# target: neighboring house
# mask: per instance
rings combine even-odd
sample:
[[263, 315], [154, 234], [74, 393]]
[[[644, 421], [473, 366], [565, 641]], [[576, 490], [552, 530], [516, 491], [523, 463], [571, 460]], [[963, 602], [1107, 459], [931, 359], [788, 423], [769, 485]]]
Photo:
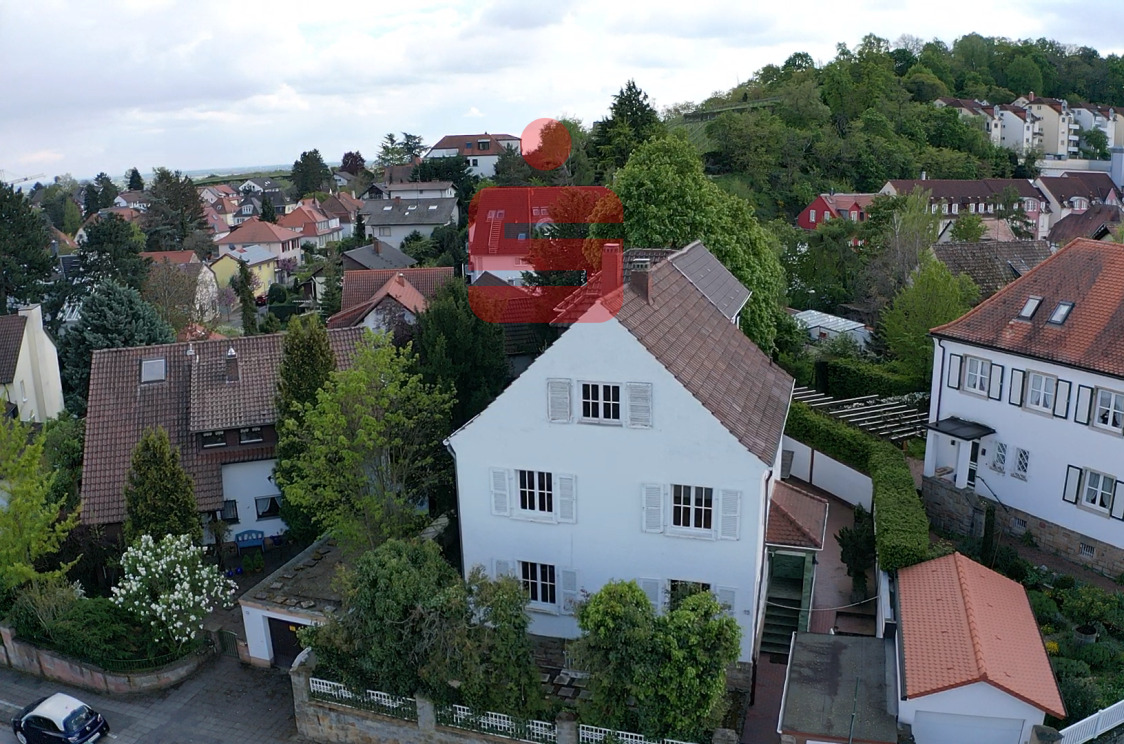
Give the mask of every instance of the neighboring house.
[[444, 136], [426, 155], [424, 159], [461, 156], [466, 159], [472, 174], [487, 178], [494, 176], [496, 163], [504, 148], [520, 150], [520, 139], [511, 135], [482, 133], [484, 134], [454, 135]]
[[342, 192], [330, 196], [318, 204], [321, 210], [338, 221], [341, 230], [340, 239], [345, 239], [354, 236], [355, 222], [358, 214], [363, 205], [363, 201], [346, 192]]
[[251, 178], [244, 182], [238, 187], [238, 191], [243, 194], [251, 192], [259, 194], [267, 192], [279, 192], [283, 190], [281, 184], [269, 178]]
[[986, 299], [1048, 258], [1052, 253], [1046, 240], [1029, 241], [995, 241], [976, 243], [939, 243], [932, 246], [933, 253], [954, 275], [967, 274], [980, 289], [979, 301]]
[[370, 269], [398, 269], [407, 268], [415, 265], [417, 261], [400, 250], [376, 239], [372, 244], [346, 251], [341, 255], [343, 271]]
[[1001, 137], [1002, 123], [998, 115], [997, 107], [990, 104], [985, 101], [947, 97], [940, 97], [934, 101], [934, 105], [941, 109], [947, 107], [958, 111], [961, 118], [978, 120], [994, 146], [1001, 145]]
[[[228, 230], [235, 225], [234, 219], [238, 212], [242, 199], [242, 194], [232, 196], [227, 196], [217, 199], [209, 205], [209, 209], [221, 218], [226, 223]], [[203, 213], [207, 213], [208, 209], [206, 207]]]
[[1073, 213], [1056, 222], [1051, 229], [1049, 239], [1051, 246], [1056, 249], [1078, 238], [1088, 238], [1096, 240], [1113, 241], [1115, 231], [1119, 230], [1124, 214], [1119, 206], [1095, 205], [1080, 213]]
[[1079, 135], [1080, 127], [1066, 101], [1062, 99], [1037, 97], [1032, 90], [1027, 96], [1022, 96], [1013, 102], [1014, 106], [1020, 107], [1033, 114], [1039, 120], [1034, 123], [1032, 135], [1032, 149], [1039, 151], [1048, 160], [1062, 160], [1077, 157], [1079, 152]]
[[142, 212], [134, 208], [128, 207], [111, 207], [102, 209], [91, 215], [84, 221], [83, 226], [76, 232], [75, 239], [76, 244], [80, 245], [85, 242], [87, 228], [101, 219], [108, 215], [116, 215], [126, 222], [133, 223], [139, 222]]
[[194, 251], [164, 251], [162, 252], [141, 252], [142, 256], [154, 262], [164, 261], [175, 266], [190, 276], [194, 281], [196, 287], [195, 302], [195, 320], [202, 322], [209, 322], [218, 316], [218, 284], [214, 271], [200, 260]]
[[842, 194], [828, 193], [821, 194], [797, 216], [797, 225], [806, 230], [815, 230], [819, 225], [832, 219], [843, 219], [858, 222], [866, 221], [867, 211], [871, 203], [880, 194], [864, 193]]
[[371, 200], [366, 202], [360, 211], [364, 217], [368, 237], [382, 241], [396, 248], [400, 248], [403, 238], [416, 231], [424, 237], [430, 236], [436, 228], [445, 225], [456, 225], [460, 216], [456, 198], [426, 199], [395, 199], [389, 200]]
[[840, 335], [846, 335], [852, 338], [860, 348], [866, 348], [871, 339], [871, 328], [859, 322], [814, 310], [805, 310], [793, 313], [793, 317], [807, 330], [810, 339], [814, 342], [825, 341]]
[[332, 173], [332, 178], [335, 185], [339, 190], [350, 188], [356, 179], [356, 176], [346, 171], [339, 170]]
[[206, 204], [211, 205], [221, 199], [237, 196], [238, 192], [232, 187], [227, 184], [215, 184], [213, 185], [199, 187], [197, 190], [201, 198]]
[[179, 265], [191, 263], [201, 263], [197, 254], [191, 250], [180, 250], [178, 251], [165, 251], [143, 252], [139, 255], [154, 262], [159, 261], [164, 261], [174, 264]]
[[[528, 593], [532, 633], [559, 638], [578, 637], [574, 603], [611, 580], [635, 579], [659, 612], [670, 598], [692, 589], [711, 590], [743, 628], [738, 660], [755, 660], [764, 605], [766, 522], [793, 382], [735, 326], [729, 307], [714, 302], [680, 267], [699, 264], [699, 243], [646, 271], [632, 271], [630, 284], [592, 306], [583, 319], [606, 318], [601, 322], [575, 322], [486, 409], [446, 441], [456, 460], [460, 528], [464, 571], [483, 565], [491, 576], [515, 575]], [[712, 279], [712, 288], [729, 283]]]
[[59, 364], [55, 345], [44, 329], [41, 307], [36, 304], [19, 309], [17, 314], [0, 316], [0, 409], [0, 415], [31, 422], [42, 423], [59, 415], [64, 407]]
[[1048, 234], [1050, 209], [1048, 200], [1044, 194], [1027, 179], [989, 179], [967, 180], [937, 179], [889, 180], [879, 193], [889, 195], [908, 195], [916, 189], [930, 192], [930, 207], [933, 213], [941, 215], [940, 233], [942, 243], [950, 240], [949, 229], [954, 221], [960, 214], [975, 214], [983, 219], [992, 238], [1001, 239], [999, 229], [1003, 221], [996, 217], [998, 207], [996, 202], [1008, 188], [1012, 188], [1017, 192], [1023, 209], [1029, 219], [1032, 239], [1042, 239]]
[[210, 267], [220, 288], [231, 286], [231, 281], [239, 272], [239, 262], [245, 262], [252, 275], [256, 276], [258, 281], [258, 293], [264, 295], [272, 284], [277, 282], [277, 260], [272, 252], [260, 246], [253, 245], [237, 248], [222, 255], [211, 263]]
[[957, 553], [898, 570], [894, 592], [897, 602], [877, 638], [797, 632], [793, 638], [782, 699], [778, 732], [788, 744], [822, 744], [833, 742], [944, 744], [955, 741], [976, 744], [1029, 744], [1034, 727], [1042, 724], [1047, 714], [1064, 719], [1066, 711], [1024, 587], [1018, 583]]
[[262, 199], [258, 192], [245, 192], [241, 197], [237, 208], [232, 217], [232, 225], [236, 226], [240, 225], [253, 218], [260, 218], [263, 204]]
[[1072, 214], [1080, 214], [1093, 206], [1104, 204], [1119, 208], [1121, 204], [1120, 194], [1107, 173], [1084, 171], [1086, 172], [1068, 172], [1061, 176], [1042, 176], [1035, 180], [1035, 184], [1050, 202], [1051, 212], [1051, 227], [1063, 218]]
[[[541, 339], [536, 330], [536, 324], [528, 322], [505, 322], [500, 324], [504, 332], [505, 352], [508, 358], [509, 367], [512, 378], [517, 377], [525, 371], [540, 351], [545, 339]], [[489, 288], [492, 293], [506, 293], [502, 300], [519, 303], [524, 297], [524, 290], [488, 272], [481, 272], [470, 286]]]
[[1015, 535], [1029, 531], [1041, 547], [1114, 576], [1124, 571], [1124, 470], [1120, 456], [1124, 425], [1124, 359], [1119, 352], [1124, 330], [1124, 252], [1115, 244], [1079, 238], [957, 320], [932, 330], [935, 348], [923, 489], [927, 510], [936, 527], [963, 533], [981, 529], [986, 504], [998, 501], [997, 527]]
[[1124, 109], [1116, 107], [1104, 106], [1094, 104], [1084, 103], [1082, 104], [1075, 104], [1072, 108], [1074, 118], [1083, 130], [1099, 129], [1105, 134], [1108, 148], [1124, 145]]
[[[146, 430], [160, 425], [168, 432], [173, 448], [178, 449], [183, 467], [192, 476], [199, 512], [228, 521], [232, 535], [247, 529], [263, 531], [267, 536], [284, 532], [285, 526], [279, 515], [281, 495], [273, 481], [276, 412], [275, 405], [278, 370], [282, 353], [283, 334], [96, 351], [92, 360], [81, 493], [83, 523], [104, 526], [109, 533], [117, 533], [127, 517], [124, 490], [134, 448]], [[329, 331], [329, 340], [339, 368], [348, 368], [363, 332], [360, 328]]]
[[142, 212], [146, 211], [152, 204], [152, 198], [143, 191], [125, 191], [120, 193], [115, 197], [113, 206], [120, 208], [130, 208]]
[[411, 285], [418, 290], [427, 301], [433, 298], [440, 286], [454, 279], [454, 273], [452, 267], [415, 268], [344, 271], [341, 296], [341, 306], [345, 311], [367, 303], [388, 281], [401, 274], [408, 278]]
[[312, 243], [318, 250], [324, 248], [327, 243], [342, 239], [342, 229], [338, 218], [327, 214], [319, 208], [313, 199], [302, 200], [291, 212], [280, 217], [277, 222], [278, 226], [290, 229], [301, 234], [301, 244]]
[[407, 272], [420, 270], [403, 269], [390, 278], [365, 302], [353, 307], [349, 307], [332, 316], [327, 322], [327, 328], [366, 327], [378, 332], [389, 332], [395, 335], [416, 323], [417, 318], [428, 306], [427, 298], [407, 279]]
[[444, 181], [430, 181], [426, 182], [384, 183], [373, 183], [363, 196], [368, 199], [389, 199], [396, 198], [409, 199], [432, 198], [454, 198], [456, 193], [452, 182]]
[[383, 168], [382, 183], [402, 183], [409, 182], [417, 165], [421, 163], [421, 158], [416, 158], [414, 162], [406, 164], [400, 165], [387, 166]]
[[213, 206], [206, 206], [203, 211], [208, 230], [210, 231], [213, 240], [217, 240], [229, 234], [231, 227], [225, 216], [220, 214]]
[[1023, 156], [1035, 148], [1034, 134], [1040, 118], [1025, 109], [1008, 104], [1004, 104], [997, 107], [997, 117], [1000, 123], [1000, 145], [1014, 151], [1019, 155]]
[[293, 259], [300, 263], [302, 259], [301, 242], [303, 236], [299, 232], [253, 218], [234, 229], [227, 235], [215, 241], [219, 247], [220, 257], [238, 248], [244, 248], [255, 245], [260, 246], [270, 251], [277, 260]]

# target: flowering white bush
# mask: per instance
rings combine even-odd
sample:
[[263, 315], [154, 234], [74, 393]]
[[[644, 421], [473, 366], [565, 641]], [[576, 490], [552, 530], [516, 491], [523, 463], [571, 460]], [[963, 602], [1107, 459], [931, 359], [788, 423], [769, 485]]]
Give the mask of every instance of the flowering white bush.
[[188, 535], [167, 535], [158, 542], [148, 535], [143, 535], [137, 544], [126, 551], [121, 559], [123, 578], [112, 590], [112, 601], [152, 627], [155, 637], [177, 649], [192, 641], [202, 629], [205, 617], [217, 606], [230, 607], [237, 584], [224, 578], [217, 567], [204, 565], [202, 548], [193, 545]]

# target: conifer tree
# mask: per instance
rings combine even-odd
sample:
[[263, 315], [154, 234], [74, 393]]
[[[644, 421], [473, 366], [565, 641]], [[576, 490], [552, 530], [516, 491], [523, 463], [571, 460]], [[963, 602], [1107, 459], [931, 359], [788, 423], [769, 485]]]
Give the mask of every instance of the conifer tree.
[[162, 427], [146, 431], [134, 449], [125, 489], [125, 496], [127, 516], [124, 529], [126, 539], [131, 543], [146, 534], [158, 540], [167, 535], [188, 535], [198, 544], [203, 539], [202, 525], [194, 492], [194, 481], [181, 465], [179, 452], [171, 446], [168, 434]]
[[256, 302], [254, 293], [256, 278], [250, 271], [247, 262], [239, 260], [238, 274], [231, 282], [231, 286], [235, 291], [240, 303], [243, 335], [254, 335], [258, 333]]

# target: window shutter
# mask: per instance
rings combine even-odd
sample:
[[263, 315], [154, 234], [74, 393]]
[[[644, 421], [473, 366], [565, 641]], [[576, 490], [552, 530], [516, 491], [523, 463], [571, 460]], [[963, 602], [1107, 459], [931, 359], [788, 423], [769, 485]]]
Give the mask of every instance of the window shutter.
[[642, 526], [643, 532], [654, 533], [663, 532], [663, 486], [659, 484], [643, 484], [642, 489], [642, 508], [643, 515]]
[[1090, 423], [1093, 397], [1093, 388], [1083, 385], [1079, 385], [1076, 399], [1074, 419], [1077, 423], [1086, 425]]
[[1072, 385], [1069, 381], [1059, 379], [1057, 383], [1053, 414], [1056, 417], [1063, 418], [1068, 418], [1070, 406], [1070, 396]]
[[627, 383], [628, 421], [628, 426], [632, 428], [652, 428], [652, 385], [648, 383]]
[[658, 579], [648, 578], [642, 578], [637, 581], [640, 587], [648, 598], [657, 613], [662, 607], [662, 581]]
[[717, 587], [715, 592], [718, 603], [723, 606], [723, 609], [731, 615], [736, 615], [736, 589], [728, 587]]
[[1022, 406], [1024, 390], [1024, 371], [1020, 369], [1016, 369], [1012, 368], [1009, 387], [1009, 404], [1016, 406]]
[[1063, 500], [1069, 503], [1077, 503], [1080, 487], [1082, 472], [1080, 468], [1070, 465], [1068, 465], [1063, 494]]
[[567, 379], [549, 379], [548, 384], [548, 414], [550, 422], [559, 423], [570, 423], [572, 410], [571, 399], [571, 381]]
[[740, 506], [741, 492], [734, 490], [721, 490], [721, 516], [719, 528], [719, 539], [734, 540], [739, 540], [740, 522]]
[[947, 386], [955, 389], [959, 389], [961, 385], [961, 377], [962, 355], [952, 354], [949, 357], [949, 365], [947, 377]]
[[492, 511], [493, 515], [506, 516], [510, 515], [509, 498], [509, 488], [508, 473], [507, 469], [492, 468], [490, 472], [491, 480]]
[[561, 613], [570, 615], [574, 614], [576, 604], [578, 600], [578, 582], [577, 571], [572, 569], [561, 569]]
[[1124, 520], [1124, 482], [1116, 481], [1113, 498], [1111, 512], [1111, 516], [1117, 519]]
[[509, 560], [499, 559], [494, 559], [494, 578], [498, 579], [504, 576], [515, 576], [514, 562]]
[[557, 521], [563, 523], [576, 523], [576, 476], [559, 474], [555, 478], [557, 485]]
[[989, 399], [996, 400], [1001, 400], [1002, 387], [1003, 383], [1004, 367], [993, 363], [990, 368], [989, 387]]

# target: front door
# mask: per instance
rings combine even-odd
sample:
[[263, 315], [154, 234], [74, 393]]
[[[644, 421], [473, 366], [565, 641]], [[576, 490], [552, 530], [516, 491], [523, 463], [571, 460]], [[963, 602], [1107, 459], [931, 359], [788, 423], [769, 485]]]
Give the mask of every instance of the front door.
[[292, 621], [275, 618], [269, 618], [268, 623], [272, 645], [274, 665], [283, 668], [288, 668], [302, 651], [302, 647], [296, 635], [298, 629], [305, 627], [305, 624], [297, 623]]
[[971, 446], [970, 457], [968, 465], [967, 482], [967, 486], [974, 488], [976, 481], [976, 474], [978, 463], [978, 459], [980, 446], [978, 441], [972, 441]]

